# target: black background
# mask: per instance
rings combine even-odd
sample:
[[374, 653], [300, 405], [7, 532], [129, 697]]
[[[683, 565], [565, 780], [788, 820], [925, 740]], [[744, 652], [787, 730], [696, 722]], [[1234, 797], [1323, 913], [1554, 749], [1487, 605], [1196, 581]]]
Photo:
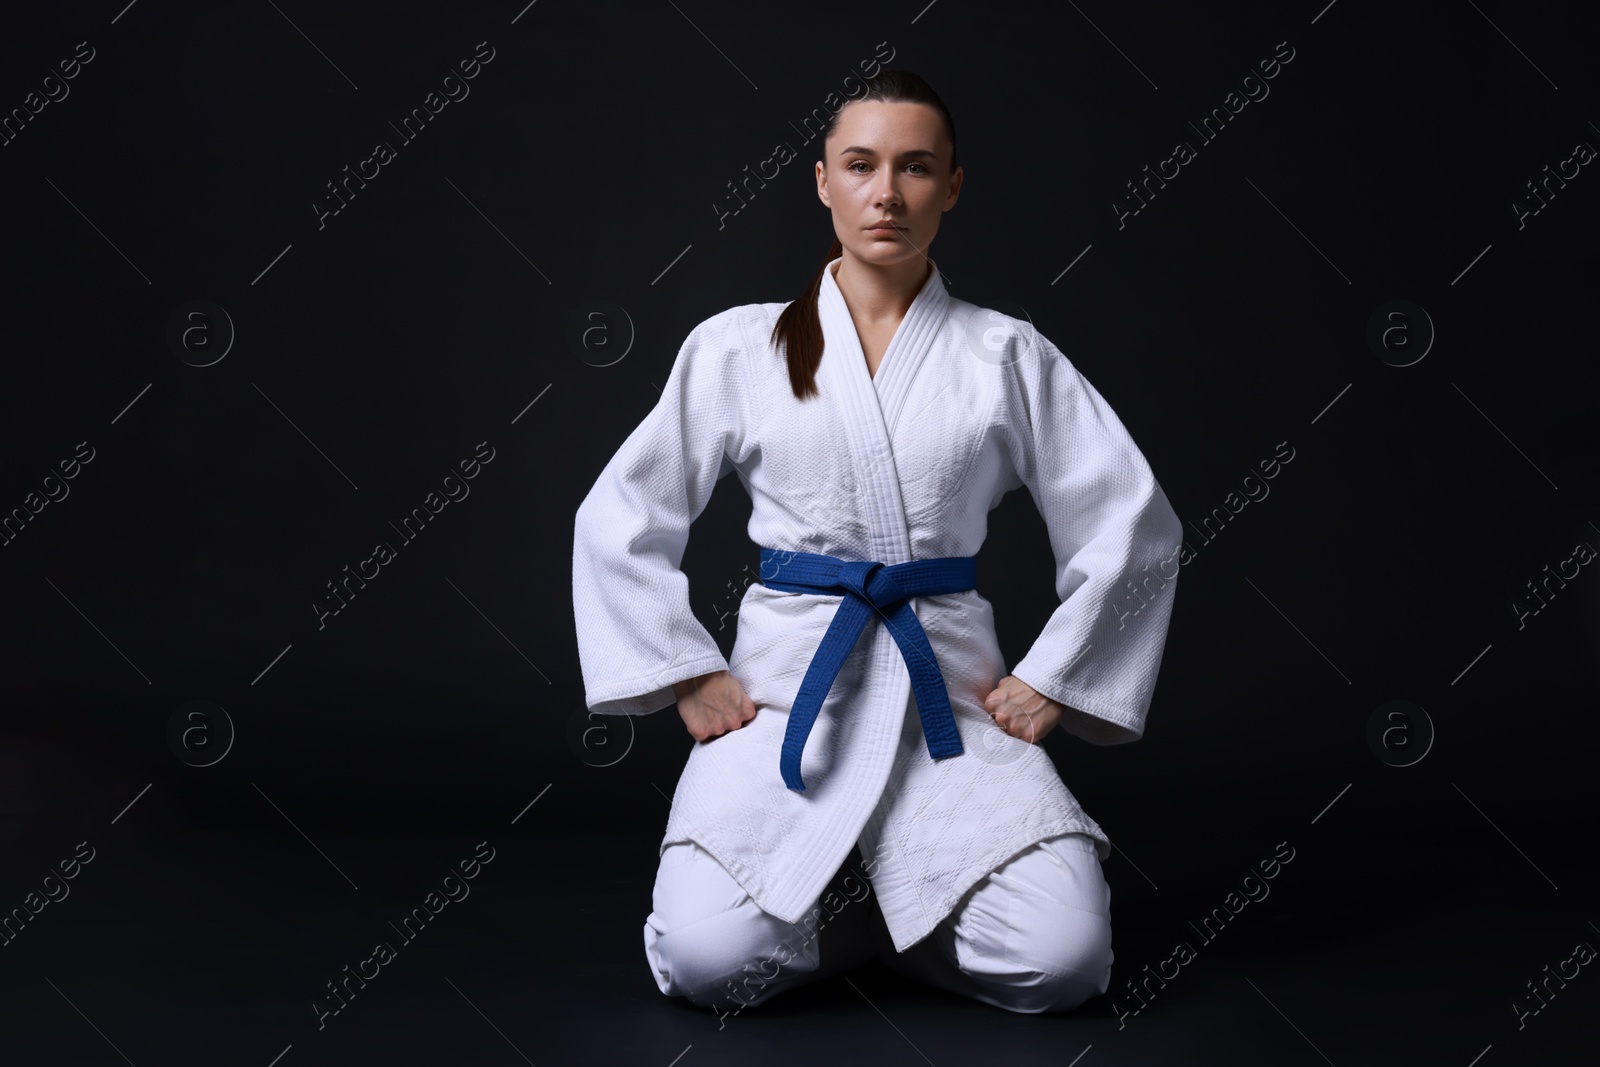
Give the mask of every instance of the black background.
[[[84, 840], [96, 856], [0, 953], [8, 1063], [696, 1063], [827, 1055], [849, 1062], [1180, 1063], [1577, 1063], [1591, 1060], [1597, 979], [1583, 972], [1520, 1028], [1512, 1003], [1581, 941], [1598, 942], [1592, 775], [1600, 581], [1588, 566], [1518, 626], [1527, 583], [1600, 538], [1593, 414], [1595, 178], [1588, 165], [1518, 227], [1524, 184], [1599, 139], [1590, 23], [1561, 5], [966, 4], [783, 8], [735, 4], [168, 4], [145, 1], [9, 11], [0, 43], [0, 108], [8, 115], [86, 40], [95, 57], [0, 150], [6, 204], [0, 511], [10, 515], [84, 441], [95, 457], [0, 550], [5, 674], [0, 911], [9, 915]], [[688, 330], [727, 306], [797, 297], [832, 238], [797, 125], [881, 46], [936, 86], [955, 114], [967, 184], [932, 253], [960, 299], [1025, 312], [1117, 409], [1191, 534], [1146, 738], [1101, 749], [1057, 731], [1045, 744], [1074, 793], [1112, 836], [1117, 962], [1111, 996], [1061, 1018], [1016, 1016], [868, 969], [719, 1023], [654, 989], [639, 940], [673, 783], [693, 742], [671, 709], [587, 735], [570, 600], [572, 514], [610, 455], [650, 408]], [[1045, 526], [1023, 491], [998, 507], [979, 566], [1009, 663], [1021, 658], [1054, 606]], [[695, 526], [684, 562], [697, 615], [731, 649], [730, 607], [755, 564], [746, 497], [729, 478]], [[496, 851], [465, 899], [320, 1031], [309, 1003], [482, 840]], [[1296, 849], [1280, 878], [1140, 1014], [1118, 1020], [1110, 1002], [1281, 841]], [[168, 744], [169, 721], [192, 699], [224, 708], [235, 735], [220, 761], [191, 767]], [[176, 311], [195, 299], [222, 306], [236, 333], [222, 360], [196, 368], [166, 339]], [[483, 441], [495, 456], [413, 544], [391, 529]], [[1190, 130], [1282, 43], [1294, 57], [1210, 144]], [[482, 43], [494, 56], [411, 144], [392, 128]], [[1295, 458], [1209, 542], [1194, 528], [1284, 441]], [[320, 629], [313, 602], [384, 539], [399, 557]], [[1198, 155], [1121, 227], [1113, 204], [1181, 139]], [[717, 204], [783, 140], [801, 155], [719, 227]], [[312, 208], [380, 140], [397, 154], [336, 216]], [[1368, 321], [1395, 299], [1426, 309], [1406, 324], [1413, 349], [1374, 350]], [[1375, 711], [1395, 699], [1426, 709], [1392, 737], [1388, 765], [1367, 738]], [[587, 350], [569, 338], [591, 300], [612, 309]], [[197, 749], [212, 759], [227, 731], [214, 711]]]

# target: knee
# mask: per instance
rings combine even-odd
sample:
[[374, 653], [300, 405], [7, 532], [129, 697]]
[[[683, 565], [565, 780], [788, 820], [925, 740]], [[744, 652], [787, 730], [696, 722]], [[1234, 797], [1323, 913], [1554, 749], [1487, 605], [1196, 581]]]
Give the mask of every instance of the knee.
[[1108, 990], [1112, 959], [1109, 891], [1092, 848], [1068, 835], [1043, 841], [991, 876], [992, 886], [973, 901], [975, 908], [962, 947], [967, 958], [963, 970], [1003, 994], [1004, 1006], [1019, 1012], [1064, 1011]]
[[[646, 954], [658, 987], [667, 996], [682, 996], [699, 1007], [737, 1010], [760, 1003], [776, 993], [775, 979], [784, 967], [770, 950], [764, 953], [760, 945], [773, 939], [762, 914], [752, 914], [754, 906], [716, 914], [684, 927], [662, 930], [649, 920], [644, 927]], [[791, 960], [788, 970], [804, 963], [800, 960]]]
[[1014, 1011], [1032, 1013], [1072, 1010], [1109, 988], [1112, 959], [1110, 919], [1106, 916], [1074, 909], [1062, 916], [1062, 920], [1028, 937], [1025, 952], [1010, 954], [1011, 962], [1024, 970], [1007, 988], [1012, 998], [1007, 1006]]

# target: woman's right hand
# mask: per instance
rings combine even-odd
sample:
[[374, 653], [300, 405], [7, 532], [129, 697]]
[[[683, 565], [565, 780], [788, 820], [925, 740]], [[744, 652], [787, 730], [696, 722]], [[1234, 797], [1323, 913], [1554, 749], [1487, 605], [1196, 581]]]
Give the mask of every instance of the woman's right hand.
[[757, 709], [738, 681], [725, 669], [673, 684], [672, 688], [677, 698], [677, 708], [690, 734], [699, 742], [704, 742], [740, 727], [755, 716]]

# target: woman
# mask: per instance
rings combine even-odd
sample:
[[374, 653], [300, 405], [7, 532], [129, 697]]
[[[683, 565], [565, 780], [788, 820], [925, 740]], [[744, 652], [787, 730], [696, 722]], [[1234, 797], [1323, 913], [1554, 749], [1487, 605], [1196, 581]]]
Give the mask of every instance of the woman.
[[[1145, 460], [1110, 407], [1056, 348], [1025, 323], [950, 297], [928, 252], [943, 213], [955, 205], [962, 183], [952, 119], [939, 97], [914, 73], [884, 69], [834, 115], [814, 174], [837, 237], [825, 266], [799, 301], [738, 306], [700, 323], [681, 348], [659, 403], [617, 451], [576, 513], [573, 605], [588, 707], [597, 713], [646, 714], [673, 703], [696, 742], [672, 800], [645, 938], [647, 958], [662, 992], [730, 1011], [877, 957], [900, 973], [1014, 1012], [1065, 1010], [1108, 988], [1112, 957], [1108, 889], [1100, 868], [1110, 841], [1068, 791], [1038, 743], [1058, 725], [1097, 745], [1141, 737], [1172, 609], [1181, 527]], [[985, 536], [987, 511], [1025, 484], [1049, 527], [1060, 604], [1028, 654], [1006, 674], [988, 601], [975, 590], [973, 559]], [[754, 504], [747, 532], [761, 549], [762, 582], [746, 589], [729, 659], [690, 611], [681, 562], [689, 527], [721, 477], [736, 471]]]

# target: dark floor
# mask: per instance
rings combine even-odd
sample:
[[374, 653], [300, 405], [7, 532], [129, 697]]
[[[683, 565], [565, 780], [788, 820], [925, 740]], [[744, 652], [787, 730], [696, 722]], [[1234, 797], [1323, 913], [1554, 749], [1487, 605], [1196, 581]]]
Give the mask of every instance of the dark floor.
[[[1370, 870], [1366, 899], [1350, 899], [1308, 827], [1270, 897], [1248, 907], [1209, 944], [1186, 925], [1228, 891], [1225, 878], [1209, 893], [1149, 885], [1117, 855], [1107, 863], [1117, 924], [1115, 991], [1187, 939], [1198, 953], [1139, 1013], [1118, 1017], [1107, 997], [1064, 1016], [1022, 1016], [903, 980], [879, 964], [793, 991], [724, 1020], [657, 992], [645, 962], [640, 931], [654, 874], [652, 841], [553, 836], [537, 806], [517, 823], [453, 833], [316, 834], [314, 846], [287, 824], [224, 830], [144, 796], [113, 824], [44, 841], [37, 828], [14, 850], [4, 880], [10, 909], [87, 838], [94, 858], [78, 868], [68, 896], [44, 907], [1, 953], [6, 1065], [335, 1064], [962, 1064], [1453, 1064], [1592, 1064], [1600, 980], [1580, 972], [1520, 1026], [1510, 1003], [1518, 991], [1600, 934], [1575, 907], [1592, 897], [1593, 878], [1567, 870], [1553, 890], [1502, 841], [1485, 837], [1479, 850], [1440, 849], [1422, 860], [1462, 887], [1450, 898], [1421, 897], [1407, 871], [1387, 864]], [[475, 850], [489, 856], [464, 898], [448, 905], [408, 944], [390, 927]], [[382, 939], [397, 953], [340, 1013], [319, 1021], [314, 1004], [345, 965], [355, 966]], [[1346, 897], [1344, 908], [1302, 907], [1332, 886]]]

